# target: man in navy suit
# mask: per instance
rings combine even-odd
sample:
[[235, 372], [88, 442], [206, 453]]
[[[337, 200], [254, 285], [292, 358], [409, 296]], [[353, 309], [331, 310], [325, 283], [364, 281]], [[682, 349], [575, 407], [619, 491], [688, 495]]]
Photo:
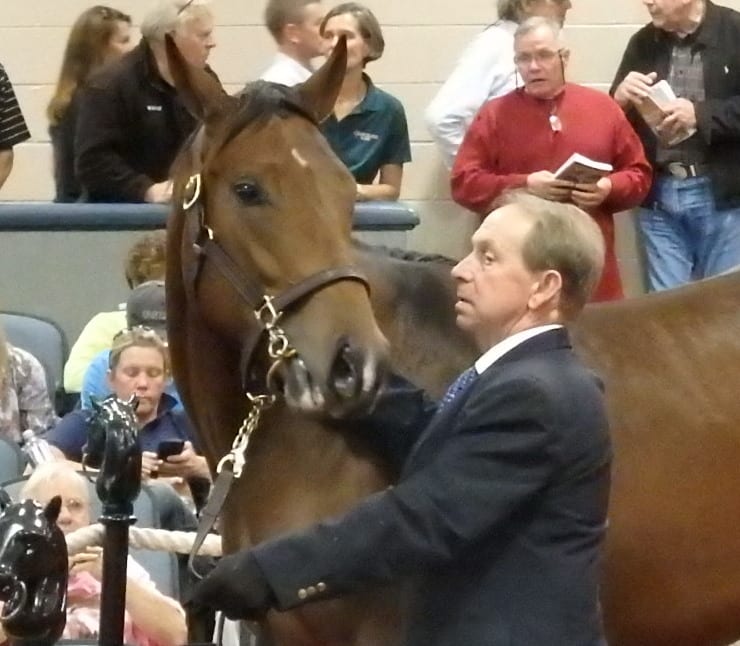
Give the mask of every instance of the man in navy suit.
[[516, 194], [488, 216], [472, 238], [473, 250], [451, 272], [457, 283], [456, 323], [474, 336], [484, 354], [455, 382], [432, 416], [424, 398], [410, 386], [387, 389], [367, 425], [383, 436], [403, 465], [399, 485], [365, 499], [343, 515], [223, 558], [197, 590], [195, 601], [224, 610], [231, 617], [256, 618], [270, 608], [284, 609], [399, 579], [412, 583], [412, 607], [406, 644], [410, 646], [596, 646], [604, 643], [598, 596], [601, 554], [606, 525], [611, 455], [602, 390], [597, 379], [574, 355], [564, 325], [578, 315], [599, 279], [604, 259], [604, 239], [591, 218], [575, 206], [545, 201], [527, 194]]

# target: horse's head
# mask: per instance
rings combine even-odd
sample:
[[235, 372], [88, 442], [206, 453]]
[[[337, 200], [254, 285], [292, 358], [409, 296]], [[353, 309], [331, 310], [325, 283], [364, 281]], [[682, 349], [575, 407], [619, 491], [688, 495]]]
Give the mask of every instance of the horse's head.
[[61, 507], [61, 497], [56, 496], [44, 507], [31, 500], [27, 500], [7, 506], [0, 517], [0, 600], [4, 603], [0, 617], [0, 621], [6, 634], [14, 640], [33, 640], [34, 644], [42, 645], [55, 643], [62, 633], [66, 619], [66, 597], [68, 564], [65, 538], [56, 523]]
[[88, 438], [83, 450], [84, 456], [83, 465], [100, 469], [96, 483], [96, 491], [103, 504], [114, 504], [119, 503], [127, 507], [136, 497], [140, 490], [141, 451], [138, 439], [138, 426], [135, 413], [138, 402], [134, 394], [128, 401], [119, 400], [114, 394], [101, 401], [92, 400], [93, 412], [88, 421]]
[[[169, 64], [179, 92], [191, 111], [204, 122], [176, 165], [174, 200], [184, 227], [180, 244], [182, 281], [204, 322], [241, 352], [245, 383], [257, 373], [264, 378], [263, 352], [266, 336], [261, 330], [273, 322], [274, 314], [264, 299], [270, 297], [279, 317], [278, 325], [297, 354], [276, 364], [277, 381], [290, 405], [306, 410], [321, 411], [337, 416], [368, 405], [376, 393], [388, 347], [374, 319], [366, 282], [354, 266], [350, 235], [357, 184], [329, 147], [316, 125], [331, 112], [345, 73], [346, 51], [343, 40], [335, 47], [329, 61], [305, 83], [295, 88], [256, 81], [235, 97], [228, 96], [210, 74], [186, 65], [172, 42], [168, 43]], [[260, 323], [254, 313], [261, 308]]]

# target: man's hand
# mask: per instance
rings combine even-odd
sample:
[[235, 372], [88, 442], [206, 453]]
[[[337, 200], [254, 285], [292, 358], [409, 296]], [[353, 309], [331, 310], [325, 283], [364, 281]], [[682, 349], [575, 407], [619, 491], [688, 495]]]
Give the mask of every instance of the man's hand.
[[657, 127], [658, 134], [663, 141], [670, 142], [679, 135], [683, 133], [687, 133], [695, 129], [697, 124], [695, 108], [694, 104], [688, 100], [683, 98], [679, 98], [663, 108], [666, 116], [663, 120]]
[[166, 203], [171, 200], [172, 194], [173, 184], [171, 180], [168, 181], [157, 183], [150, 186], [147, 190], [144, 197], [145, 201], [151, 203]]
[[527, 177], [527, 190], [531, 193], [544, 199], [563, 202], [569, 200], [571, 192], [576, 185], [572, 182], [556, 179], [553, 173], [544, 170], [532, 173]]
[[608, 197], [612, 189], [612, 181], [607, 177], [603, 177], [595, 184], [577, 184], [571, 194], [571, 199], [574, 204], [580, 208], [587, 211], [595, 208], [601, 205]]
[[613, 99], [624, 109], [631, 104], [638, 104], [648, 95], [650, 87], [657, 79], [657, 73], [653, 72], [646, 75], [632, 70], [616, 88]]
[[159, 473], [163, 476], [178, 476], [183, 478], [200, 477], [208, 477], [208, 473], [207, 466], [203, 457], [196, 454], [190, 441], [186, 441], [180, 454], [170, 456], [164, 461], [160, 461], [159, 466]]
[[222, 557], [213, 570], [195, 587], [192, 598], [194, 604], [223, 611], [229, 619], [241, 619], [258, 620], [277, 602], [259, 566], [249, 550], [242, 550], [236, 553]]

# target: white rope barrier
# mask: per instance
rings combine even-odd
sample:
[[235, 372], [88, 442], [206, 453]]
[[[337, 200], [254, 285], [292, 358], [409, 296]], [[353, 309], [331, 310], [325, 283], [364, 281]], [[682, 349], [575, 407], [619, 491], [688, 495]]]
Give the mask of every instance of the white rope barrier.
[[[150, 528], [129, 527], [129, 546], [135, 548], [188, 554], [192, 548], [196, 534], [192, 532], [172, 531]], [[104, 535], [104, 528], [102, 524], [95, 523], [74, 531], [66, 536], [66, 540], [69, 554], [73, 555], [82, 551], [89, 546], [102, 546]], [[209, 534], [198, 551], [198, 555], [217, 556], [222, 555], [221, 537], [214, 534]]]

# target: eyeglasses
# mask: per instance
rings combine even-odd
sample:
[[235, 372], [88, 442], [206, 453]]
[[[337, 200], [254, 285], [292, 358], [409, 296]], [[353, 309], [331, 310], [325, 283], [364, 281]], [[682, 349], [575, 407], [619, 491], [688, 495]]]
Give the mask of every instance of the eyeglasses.
[[554, 50], [543, 49], [532, 53], [525, 53], [519, 54], [514, 57], [514, 63], [518, 66], [529, 66], [534, 60], [539, 64], [545, 64], [553, 62], [557, 58], [561, 56], [563, 51], [562, 49]]

